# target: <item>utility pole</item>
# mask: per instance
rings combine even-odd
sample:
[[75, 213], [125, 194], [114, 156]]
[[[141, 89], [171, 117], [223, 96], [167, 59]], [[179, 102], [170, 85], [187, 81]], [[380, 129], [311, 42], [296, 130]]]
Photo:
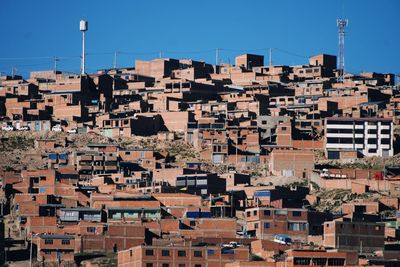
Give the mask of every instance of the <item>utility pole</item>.
[[32, 235], [30, 242], [30, 267], [32, 267], [32, 259], [33, 257], [32, 258], [33, 250], [33, 246], [32, 245], [33, 241], [33, 237]]
[[231, 204], [230, 202], [231, 206], [231, 218], [233, 218], [233, 206], [234, 202], [233, 198], [234, 194], [233, 196], [233, 190], [231, 190], [231, 195], [230, 193], [231, 197]]
[[237, 169], [238, 159], [238, 141], [239, 137], [238, 134], [239, 136], [239, 131], [241, 131], [237, 128], [239, 127], [236, 127], [236, 144], [235, 148], [236, 147], [235, 151], [236, 157], [236, 167]]
[[215, 65], [217, 66], [219, 63], [218, 64], [219, 58], [219, 48], [216, 48], [216, 61]]
[[160, 60], [162, 57], [162, 52], [160, 50], [159, 55]]
[[59, 60], [55, 55], [53, 59], [54, 59], [54, 73], [58, 72], [57, 71], [57, 64]]
[[400, 89], [400, 73], [399, 73], [395, 76], [397, 76], [397, 82], [395, 82], [397, 88]]
[[38, 236], [39, 234], [37, 233], [35, 234], [31, 234], [30, 247], [30, 259], [29, 263], [30, 262], [29, 266], [32, 267], [33, 265], [33, 241], [34, 237]]
[[114, 56], [113, 68], [116, 69], [117, 67], [117, 59], [118, 51], [115, 51]]
[[269, 48], [269, 66], [272, 67], [272, 48]]
[[17, 70], [13, 65], [12, 70], [12, 79], [16, 74]]

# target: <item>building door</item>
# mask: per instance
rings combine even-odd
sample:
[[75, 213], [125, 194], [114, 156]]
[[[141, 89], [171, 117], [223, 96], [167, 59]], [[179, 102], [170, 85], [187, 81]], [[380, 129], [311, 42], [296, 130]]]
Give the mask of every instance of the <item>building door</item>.
[[57, 260], [60, 264], [62, 260], [62, 252], [61, 251], [57, 251]]
[[48, 131], [49, 129], [50, 131], [50, 127], [49, 123], [43, 123], [42, 126], [42, 130]]
[[223, 155], [221, 154], [213, 154], [213, 163], [222, 163], [223, 161]]
[[382, 157], [388, 157], [389, 155], [389, 150], [384, 149], [383, 151], [382, 149]]
[[104, 136], [108, 137], [112, 137], [112, 129], [104, 129]]
[[40, 131], [40, 121], [35, 121], [34, 124], [34, 131]]

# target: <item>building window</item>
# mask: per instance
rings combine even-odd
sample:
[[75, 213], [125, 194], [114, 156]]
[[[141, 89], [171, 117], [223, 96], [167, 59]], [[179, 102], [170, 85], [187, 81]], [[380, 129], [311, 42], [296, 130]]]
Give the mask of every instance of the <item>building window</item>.
[[358, 144], [364, 144], [364, 139], [362, 138], [355, 138], [355, 143]]
[[325, 266], [326, 264], [327, 259], [325, 258], [314, 258], [312, 259], [313, 265], [318, 266]]
[[196, 221], [192, 220], [194, 221], [190, 221], [190, 226], [196, 226]]
[[214, 255], [215, 253], [215, 251], [211, 249], [209, 249], [208, 251], [207, 249], [207, 254], [210, 255]]
[[95, 233], [96, 231], [96, 227], [87, 227], [87, 232], [91, 233]]
[[254, 210], [253, 213], [254, 216], [257, 216], [257, 210]]
[[64, 240], [63, 238], [62, 243], [62, 245], [69, 245], [70, 244], [70, 240]]
[[254, 226], [255, 229], [258, 229], [258, 223], [255, 223]]
[[293, 218], [294, 217], [300, 217], [301, 215], [301, 211], [292, 211]]
[[53, 240], [49, 239], [45, 239], [45, 244], [49, 244], [47, 245], [52, 244], [53, 244]]
[[145, 255], [148, 256], [153, 256], [154, 255], [154, 251], [151, 249], [146, 249], [145, 251]]
[[270, 228], [270, 223], [264, 223], [264, 228]]
[[170, 254], [169, 250], [162, 250], [162, 254], [161, 252], [162, 256], [170, 256]]
[[196, 264], [193, 266], [197, 267], [201, 267], [203, 265], [199, 264]]
[[250, 217], [251, 215], [250, 211], [249, 210], [246, 214], [247, 217]]
[[311, 258], [294, 258], [294, 265], [310, 265]]
[[390, 139], [388, 139], [384, 138], [386, 139], [381, 139], [381, 144], [390, 144]]
[[377, 141], [379, 141], [375, 138], [369, 138], [368, 140], [368, 144], [377, 144]]
[[182, 250], [178, 250], [178, 257], [186, 257], [186, 251]]
[[271, 211], [269, 210], [264, 210], [264, 216], [270, 216], [271, 215]]
[[305, 223], [293, 223], [289, 222], [288, 225], [288, 229], [292, 231], [303, 231], [307, 230], [307, 224]]
[[328, 266], [344, 266], [345, 260], [346, 259], [334, 258], [329, 258], [328, 261]]
[[194, 257], [202, 257], [202, 251], [194, 251]]
[[153, 263], [146, 263], [146, 267], [153, 267]]
[[163, 262], [162, 267], [169, 267], [169, 264], [168, 263], [164, 263]]
[[184, 264], [179, 264], [178, 267], [186, 267], [186, 265]]
[[275, 212], [275, 215], [287, 215], [287, 210], [281, 210], [277, 209], [279, 210], [275, 210], [274, 214]]

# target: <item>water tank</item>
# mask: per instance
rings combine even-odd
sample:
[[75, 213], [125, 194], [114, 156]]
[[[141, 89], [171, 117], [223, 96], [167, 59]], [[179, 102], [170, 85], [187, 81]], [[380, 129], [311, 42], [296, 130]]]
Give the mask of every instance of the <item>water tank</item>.
[[88, 29], [88, 22], [84, 20], [81, 20], [80, 23], [80, 31], [87, 31]]

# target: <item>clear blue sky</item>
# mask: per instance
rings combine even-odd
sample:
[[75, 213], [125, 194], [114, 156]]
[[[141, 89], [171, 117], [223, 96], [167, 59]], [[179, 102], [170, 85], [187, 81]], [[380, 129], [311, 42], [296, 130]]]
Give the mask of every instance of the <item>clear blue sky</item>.
[[305, 1], [291, 0], [228, 0], [224, 1], [212, 0], [177, 0], [109, 1], [71, 0], [67, 1], [57, 0], [1, 0], [0, 7], [0, 71], [11, 73], [11, 66], [15, 65], [19, 73], [25, 75], [32, 70], [53, 69], [53, 60], [45, 57], [73, 57], [63, 59], [58, 63], [61, 70], [78, 72], [81, 49], [81, 34], [79, 30], [79, 19], [89, 20], [89, 30], [87, 34], [87, 68], [90, 73], [98, 69], [112, 67], [114, 51], [125, 51], [133, 54], [119, 54], [118, 59], [118, 67], [132, 67], [135, 59], [149, 59], [157, 57], [162, 50], [163, 57], [180, 58], [191, 58], [215, 63], [215, 48], [221, 48], [220, 59], [224, 62], [233, 62], [234, 56], [245, 52], [265, 54], [266, 65], [268, 61], [268, 47], [276, 48], [273, 53], [273, 64], [296, 64], [307, 63], [307, 56], [320, 53], [337, 54], [337, 36], [336, 19], [343, 15], [349, 19], [349, 25], [347, 29], [345, 58], [346, 68], [349, 72], [371, 71], [400, 73], [400, 0], [334, 0], [330, 1], [314, 0]]

